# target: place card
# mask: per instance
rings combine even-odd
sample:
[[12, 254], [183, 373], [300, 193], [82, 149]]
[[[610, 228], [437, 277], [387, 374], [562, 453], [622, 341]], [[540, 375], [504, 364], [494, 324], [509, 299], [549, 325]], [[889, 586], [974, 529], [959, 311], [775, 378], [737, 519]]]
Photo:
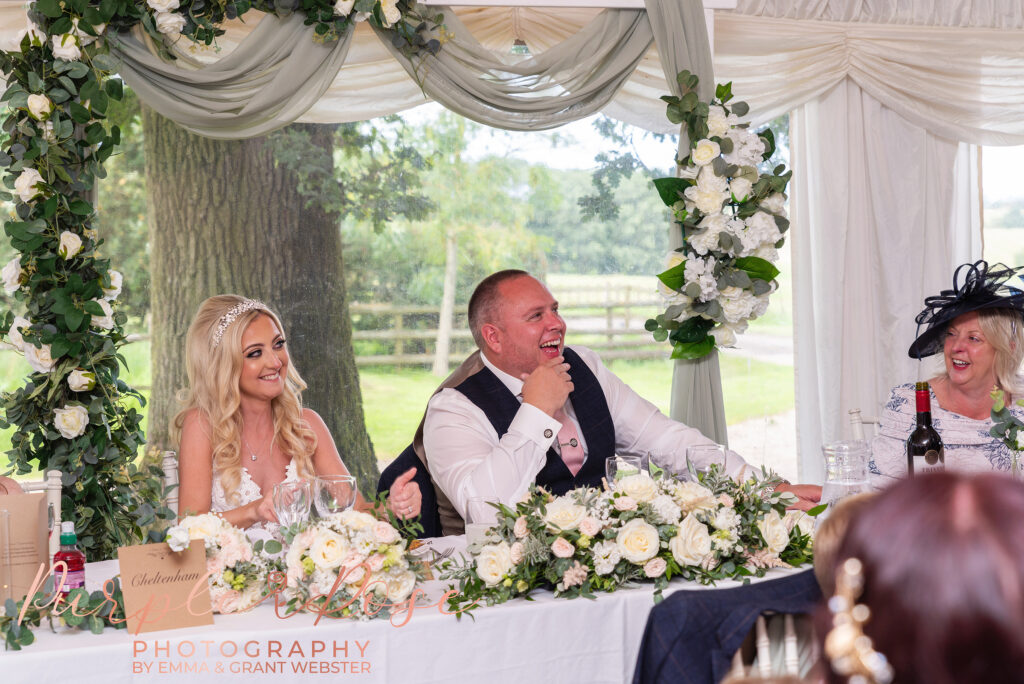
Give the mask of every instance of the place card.
[[49, 567], [47, 535], [47, 512], [45, 496], [35, 493], [6, 495], [0, 496], [0, 510], [9, 511], [7, 557], [0, 556], [0, 563], [5, 564], [7, 572], [0, 572], [0, 581], [5, 579], [11, 584], [6, 587], [0, 586], [0, 597], [9, 596], [18, 602], [33, 586], [33, 582], [42, 565], [44, 569]]
[[204, 541], [194, 539], [187, 550], [175, 552], [165, 543], [120, 547], [118, 553], [122, 589], [128, 631], [133, 634], [214, 624], [206, 568]]

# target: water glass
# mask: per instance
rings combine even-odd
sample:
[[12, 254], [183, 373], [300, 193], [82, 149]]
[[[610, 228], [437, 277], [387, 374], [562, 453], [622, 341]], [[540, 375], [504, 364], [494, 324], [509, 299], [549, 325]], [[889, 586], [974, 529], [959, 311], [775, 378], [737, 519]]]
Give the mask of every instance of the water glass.
[[309, 517], [311, 498], [311, 486], [309, 481], [303, 480], [301, 481], [285, 481], [276, 485], [273, 490], [273, 501], [275, 512], [281, 525], [287, 527], [291, 527], [300, 522], [306, 521]]
[[465, 523], [465, 529], [467, 545], [479, 547], [484, 543], [487, 531], [496, 524], [498, 510], [482, 497], [470, 497], [467, 503], [467, 513]]
[[354, 476], [333, 476], [317, 476], [313, 483], [313, 498], [316, 510], [320, 517], [326, 517], [332, 514], [342, 512], [348, 509], [354, 504], [356, 497], [356, 481]]
[[688, 447], [686, 454], [687, 468], [691, 473], [695, 473], [699, 476], [705, 476], [710, 473], [712, 465], [717, 465], [719, 473], [724, 474], [726, 465], [726, 449], [724, 445], [714, 444], [701, 444]]
[[606, 472], [607, 482], [610, 489], [614, 489], [617, 482], [623, 478], [638, 474], [644, 469], [644, 459], [640, 456], [621, 456], [617, 455], [606, 459]]
[[868, 444], [863, 441], [855, 440], [853, 441], [839, 441], [826, 444], [822, 447], [825, 463], [826, 481], [823, 487], [821, 502], [831, 506], [847, 496], [869, 491], [867, 472], [869, 453]]

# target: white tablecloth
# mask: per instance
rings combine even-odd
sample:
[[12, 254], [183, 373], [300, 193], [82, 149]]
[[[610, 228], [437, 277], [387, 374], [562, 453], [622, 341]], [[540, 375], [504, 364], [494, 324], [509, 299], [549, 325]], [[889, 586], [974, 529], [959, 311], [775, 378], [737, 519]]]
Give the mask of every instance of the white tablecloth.
[[[19, 652], [0, 652], [0, 680], [5, 684], [157, 682], [295, 681], [324, 676], [382, 683], [495, 682], [622, 683], [631, 679], [647, 616], [653, 605], [653, 587], [645, 585], [598, 596], [597, 600], [554, 598], [550, 592], [536, 592], [534, 601], [517, 600], [499, 606], [478, 608], [471, 619], [441, 614], [436, 607], [418, 607], [405, 626], [395, 627], [386, 620], [363, 622], [325, 617], [314, 626], [315, 615], [299, 614], [286, 620], [277, 617], [272, 606], [262, 605], [247, 614], [215, 615], [215, 626], [132, 635], [123, 630], [106, 629], [101, 635], [58, 628], [57, 634], [44, 627], [36, 629], [37, 642]], [[89, 585], [117, 572], [115, 561], [87, 565]], [[433, 603], [445, 592], [446, 582], [432, 581], [423, 585]], [[666, 595], [680, 589], [697, 589], [701, 586], [681, 581], [672, 583]], [[761, 582], [803, 570], [775, 570]], [[720, 588], [740, 586], [727, 581]]]

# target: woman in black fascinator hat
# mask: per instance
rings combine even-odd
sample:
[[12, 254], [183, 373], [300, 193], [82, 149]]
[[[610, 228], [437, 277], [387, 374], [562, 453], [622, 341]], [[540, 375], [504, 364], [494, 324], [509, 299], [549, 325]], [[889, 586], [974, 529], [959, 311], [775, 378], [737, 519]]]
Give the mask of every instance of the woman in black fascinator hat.
[[[946, 469], [968, 471], [1010, 470], [1010, 451], [989, 433], [991, 428], [992, 390], [997, 387], [1017, 399], [1024, 397], [1024, 378], [1021, 374], [1021, 364], [1024, 359], [1024, 277], [1019, 274], [1022, 269], [978, 261], [959, 266], [954, 273], [953, 288], [925, 298], [925, 308], [916, 318], [919, 333], [907, 352], [911, 358], [919, 359], [943, 353], [945, 371], [930, 380], [932, 420], [945, 445]], [[882, 486], [906, 474], [905, 441], [915, 427], [916, 413], [913, 382], [893, 388], [880, 421], [879, 433], [872, 444], [871, 470], [876, 484]], [[1024, 418], [1024, 408], [1013, 406], [1012, 411]]]

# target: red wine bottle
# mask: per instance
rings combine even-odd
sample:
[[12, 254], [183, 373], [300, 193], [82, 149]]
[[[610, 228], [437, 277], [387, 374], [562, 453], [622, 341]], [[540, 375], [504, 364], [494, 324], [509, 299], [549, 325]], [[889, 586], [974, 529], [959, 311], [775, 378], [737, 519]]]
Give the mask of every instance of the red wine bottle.
[[908, 470], [910, 476], [927, 472], [941, 471], [945, 470], [944, 459], [944, 447], [939, 435], [932, 425], [931, 416], [929, 386], [927, 382], [917, 382], [916, 387], [916, 404], [917, 418], [916, 427], [906, 441]]

